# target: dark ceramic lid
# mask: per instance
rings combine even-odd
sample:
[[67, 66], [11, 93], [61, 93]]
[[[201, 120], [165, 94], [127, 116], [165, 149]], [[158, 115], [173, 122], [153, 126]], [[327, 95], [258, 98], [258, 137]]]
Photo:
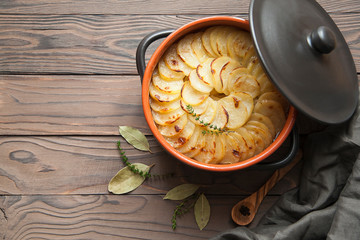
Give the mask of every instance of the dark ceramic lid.
[[252, 0], [250, 8], [250, 19], [251, 31], [257, 51], [265, 70], [272, 81], [297, 109], [310, 116], [324, 123], [335, 124], [344, 122], [350, 118], [354, 112], [358, 101], [358, 82], [355, 64], [349, 49], [341, 33], [334, 22], [322, 7], [314, 0]]

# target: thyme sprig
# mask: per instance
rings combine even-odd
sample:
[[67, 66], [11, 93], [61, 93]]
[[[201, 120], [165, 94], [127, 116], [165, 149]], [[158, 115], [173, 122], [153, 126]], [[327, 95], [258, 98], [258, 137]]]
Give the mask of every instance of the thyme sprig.
[[125, 151], [121, 148], [121, 144], [119, 140], [117, 143], [118, 148], [120, 152], [122, 162], [130, 169], [133, 173], [138, 174], [143, 177], [146, 178], [150, 178], [152, 176], [149, 172], [145, 172], [140, 170], [134, 165], [129, 162], [127, 156], [125, 155]]
[[207, 133], [212, 134], [216, 134], [216, 135], [220, 134], [224, 132], [226, 132], [228, 131], [224, 128], [216, 127], [218, 126], [202, 121], [204, 120], [201, 120], [199, 115], [194, 112], [194, 108], [190, 105], [188, 105], [190, 104], [186, 105], [187, 111], [194, 117], [197, 122], [198, 120], [200, 124], [214, 130], [209, 130], [207, 129], [202, 131], [203, 136], [204, 135]]
[[118, 148], [120, 152], [122, 162], [130, 169], [133, 173], [138, 174], [143, 177], [147, 179], [148, 178], [152, 178], [163, 179], [174, 176], [174, 172], [169, 173], [165, 174], [150, 174], [148, 170], [148, 172], [145, 172], [140, 170], [134, 165], [129, 162], [124, 150], [121, 147], [121, 143], [119, 140], [117, 143]]
[[177, 226], [177, 217], [181, 217], [180, 216], [185, 214], [191, 210], [194, 206], [196, 202], [200, 195], [200, 194], [197, 193], [189, 197], [184, 200], [179, 204], [178, 204], [174, 210], [171, 221], [172, 225], [172, 229], [175, 230]]

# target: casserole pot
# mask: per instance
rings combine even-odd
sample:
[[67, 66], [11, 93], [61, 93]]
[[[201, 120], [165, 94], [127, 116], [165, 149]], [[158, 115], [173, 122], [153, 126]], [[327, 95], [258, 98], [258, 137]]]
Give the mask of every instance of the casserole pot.
[[[318, 98], [318, 91], [311, 96], [306, 96], [305, 106], [299, 99], [299, 95], [307, 94], [309, 91], [298, 86], [297, 78], [292, 76], [295, 80], [295, 87], [293, 82], [288, 83], [284, 76], [278, 74], [279, 70], [269, 68], [275, 68], [272, 61], [274, 56], [269, 56], [269, 49], [273, 46], [267, 46], [268, 42], [264, 40], [263, 35], [267, 35], [268, 27], [264, 27], [261, 14], [265, 15], [272, 11], [277, 11], [278, 7], [270, 7], [265, 3], [275, 2], [276, 6], [293, 3], [297, 4], [295, 0], [282, 1], [278, 0], [255, 0], [251, 3], [250, 10], [250, 20], [252, 20], [251, 27], [249, 21], [235, 17], [221, 16], [200, 19], [187, 24], [176, 30], [165, 30], [157, 31], [146, 36], [140, 43], [137, 50], [136, 57], [137, 68], [142, 82], [142, 102], [145, 118], [154, 136], [165, 149], [172, 155], [184, 163], [200, 169], [215, 171], [230, 171], [242, 169], [255, 165], [259, 168], [278, 168], [283, 166], [293, 159], [299, 147], [299, 139], [296, 126], [294, 128], [296, 113], [295, 107], [290, 106], [288, 113], [286, 122], [282, 130], [273, 142], [262, 152], [255, 156], [243, 161], [236, 163], [223, 165], [217, 164], [206, 164], [190, 158], [182, 154], [172, 147], [159, 132], [153, 119], [149, 103], [149, 87], [151, 80], [152, 74], [159, 60], [164, 53], [171, 45], [184, 36], [189, 33], [199, 31], [210, 26], [221, 25], [233, 26], [243, 30], [250, 31], [252, 35], [256, 49], [265, 71], [269, 77], [279, 89], [289, 100], [291, 104], [296, 106], [306, 114], [322, 122], [329, 123], [341, 123], [349, 119], [353, 113], [357, 103], [357, 77], [355, 69], [355, 85], [353, 76], [354, 64], [350, 53], [350, 72], [346, 78], [345, 88], [341, 92], [340, 100], [346, 99], [343, 102], [339, 100], [339, 109], [343, 109], [343, 106], [348, 106], [345, 114], [339, 114], [343, 117], [338, 118], [339, 113], [334, 113], [332, 108], [322, 112], [316, 111], [316, 107], [320, 108], [324, 106], [311, 103]], [[306, 36], [304, 38], [307, 42], [307, 51], [312, 51], [316, 57], [323, 58], [323, 54], [333, 53], [338, 51], [333, 51], [336, 46], [329, 46], [328, 42], [333, 43], [331, 37], [335, 38], [335, 43], [339, 45], [338, 35], [339, 31], [334, 23], [336, 32], [336, 37], [332, 36], [334, 29], [333, 25], [326, 34], [331, 35], [323, 37], [323, 32], [317, 27]], [[291, 143], [288, 153], [285, 157], [275, 162], [257, 164], [267, 158], [279, 148], [289, 136]], [[145, 63], [145, 54], [146, 50], [151, 43], [159, 39], [165, 37], [165, 39], [154, 52], [147, 65]], [[316, 11], [320, 11], [320, 15], [328, 16], [324, 10], [313, 0], [308, 0], [308, 5], [315, 5]], [[314, 81], [310, 75], [310, 79], [302, 80], [302, 84], [307, 81], [305, 85]], [[268, 15], [265, 22], [273, 22], [277, 23], [279, 19], [270, 20]], [[324, 85], [322, 90], [327, 94], [331, 92]], [[275, 33], [283, 36], [288, 33], [282, 33], [276, 32], [269, 37], [273, 37]], [[278, 12], [275, 18], [281, 18]], [[295, 6], [294, 12], [300, 11]], [[292, 13], [287, 17], [295, 17]], [[328, 112], [335, 116], [331, 118]], [[278, 62], [280, 66], [285, 62]], [[260, 9], [254, 12], [253, 8]], [[278, 41], [271, 38], [270, 41]], [[280, 40], [276, 44], [281, 45]], [[309, 22], [314, 22], [311, 18]], [[326, 32], [329, 27], [325, 27]], [[314, 75], [318, 78], [318, 73]], [[293, 41], [289, 38], [287, 41]], [[258, 29], [254, 29], [255, 25]], [[335, 105], [330, 103], [327, 105]], [[315, 110], [315, 114], [311, 113]], [[296, 90], [294, 94], [294, 87]]]

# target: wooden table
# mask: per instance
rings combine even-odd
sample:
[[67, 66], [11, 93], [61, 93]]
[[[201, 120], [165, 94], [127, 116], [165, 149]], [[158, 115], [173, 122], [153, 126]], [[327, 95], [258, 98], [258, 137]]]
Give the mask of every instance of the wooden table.
[[[140, 83], [135, 64], [135, 52], [138, 43], [145, 35], [155, 30], [178, 27], [193, 20], [213, 15], [228, 15], [247, 18], [249, 0], [199, 1], [190, 0], [174, 1], [168, 0], [132, 1], [60, 0], [56, 1], [38, 0], [27, 0], [0, 1], [0, 211], [0, 239], [205, 239], [237, 226], [231, 221], [230, 212], [233, 205], [260, 187], [273, 171], [246, 170], [229, 173], [213, 173], [198, 170], [184, 165], [166, 153], [152, 136], [142, 113]], [[193, 214], [189, 213], [179, 218], [177, 230], [172, 231], [170, 219], [177, 202], [162, 199], [168, 190], [182, 183], [193, 183], [200, 184], [211, 205], [211, 217], [209, 223], [203, 231], [198, 230]], [[150, 179], [133, 192], [125, 195], [113, 195], [107, 191], [108, 182], [117, 171], [123, 167], [116, 144], [120, 139], [130, 162], [156, 163], [151, 172], [161, 174], [173, 172], [175, 176], [164, 179]], [[358, 70], [360, 67], [360, 2], [356, 0], [319, 0], [320, 4], [327, 10], [338, 25], [350, 47]], [[285, 192], [297, 185], [301, 167], [299, 165], [284, 178], [266, 197], [255, 220], [249, 227], [255, 226], [265, 211]], [[129, 125], [137, 128], [147, 135], [153, 154], [135, 150], [120, 137], [118, 131], [118, 125]], [[155, 44], [150, 48], [148, 57], [155, 48]]]

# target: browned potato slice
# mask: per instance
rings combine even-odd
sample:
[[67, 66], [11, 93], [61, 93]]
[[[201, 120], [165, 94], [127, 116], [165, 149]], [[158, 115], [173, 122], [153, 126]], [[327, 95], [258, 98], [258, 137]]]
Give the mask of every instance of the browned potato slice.
[[200, 63], [202, 63], [206, 61], [210, 57], [205, 49], [201, 39], [203, 32], [199, 32], [194, 34], [193, 41], [192, 40], [191, 46]]
[[199, 127], [199, 134], [196, 142], [194, 146], [192, 146], [190, 151], [186, 152], [185, 155], [191, 158], [194, 158], [201, 150], [205, 145], [205, 138], [203, 134], [201, 132], [203, 131], [201, 127], [200, 126], [196, 126], [198, 129]]
[[216, 53], [213, 50], [211, 46], [210, 40], [210, 36], [211, 32], [217, 27], [209, 27], [211, 28], [207, 28], [204, 33], [203, 33], [201, 38], [202, 42], [203, 45], [205, 50], [210, 57], [217, 57]]
[[230, 60], [228, 64], [224, 65], [220, 72], [220, 80], [222, 87], [221, 92], [222, 92], [228, 95], [231, 91], [232, 92], [228, 87], [229, 82], [230, 78], [230, 73], [233, 72], [234, 69], [241, 67], [241, 66], [238, 62], [234, 60]]
[[182, 79], [169, 81], [168, 80], [164, 80], [159, 74], [157, 69], [155, 69], [153, 73], [152, 80], [154, 86], [160, 90], [169, 94], [175, 94], [180, 92], [182, 88], [183, 84], [183, 80]]
[[191, 67], [190, 67], [182, 61], [182, 59], [178, 56], [177, 51], [177, 44], [173, 44], [164, 54], [164, 61], [167, 67], [176, 72], [183, 72], [186, 76], [189, 75], [189, 74], [192, 69]]
[[255, 143], [255, 141], [251, 134], [243, 127], [241, 127], [235, 130], [235, 131], [242, 136], [245, 141], [246, 146], [248, 150], [248, 153], [247, 158], [250, 158], [254, 156], [256, 148]]
[[183, 130], [181, 133], [173, 137], [165, 137], [166, 141], [172, 146], [175, 148], [179, 148], [188, 142], [193, 134], [195, 129], [195, 123], [194, 125], [191, 121], [187, 121], [187, 123]]
[[269, 146], [271, 143], [273, 139], [270, 131], [266, 125], [260, 122], [256, 121], [248, 121], [246, 125], [244, 126], [249, 126], [261, 129], [262, 138], [264, 139], [265, 146]]
[[186, 114], [184, 114], [177, 120], [171, 124], [167, 125], [158, 125], [158, 129], [160, 133], [164, 136], [168, 137], [172, 137], [177, 135], [181, 133], [184, 129], [184, 128], [187, 123], [188, 119]]
[[159, 102], [171, 102], [176, 100], [180, 98], [180, 93], [170, 94], [165, 92], [161, 90], [160, 90], [154, 86], [154, 85], [152, 81], [149, 86], [149, 93], [151, 97], [155, 100]]
[[263, 94], [259, 97], [258, 101], [262, 101], [271, 100], [278, 102], [282, 105], [284, 111], [287, 112], [289, 108], [289, 103], [286, 98], [277, 91], [270, 91], [272, 92], [267, 92]]
[[265, 73], [263, 74], [256, 78], [256, 79], [260, 85], [260, 93], [263, 93], [273, 91], [277, 91], [275, 87], [268, 78]]
[[216, 141], [215, 135], [207, 134], [203, 135], [205, 136], [200, 136], [204, 138], [205, 143], [204, 145], [196, 156], [194, 156], [194, 159], [204, 163], [208, 163], [214, 161], [215, 157], [215, 153]]
[[158, 63], [158, 71], [160, 75], [163, 79], [171, 81], [174, 80], [182, 80], [185, 76], [186, 75], [182, 72], [179, 72], [171, 70], [165, 63], [163, 58], [160, 58], [159, 62]]
[[228, 36], [227, 40], [227, 44], [229, 56], [230, 56], [235, 59], [237, 58], [240, 59], [244, 58], [247, 52], [252, 45], [252, 40], [249, 32], [244, 31], [240, 30], [236, 30], [238, 31], [231, 32]]
[[221, 134], [217, 135], [216, 134], [215, 141], [215, 153], [213, 161], [212, 161], [208, 163], [216, 164], [218, 163], [224, 158], [225, 154], [225, 139], [223, 135]]
[[173, 123], [177, 120], [183, 115], [185, 114], [185, 111], [182, 110], [182, 108], [179, 108], [175, 110], [170, 112], [162, 113], [152, 111], [152, 115], [153, 117], [155, 122], [160, 125], [169, 125]]
[[228, 133], [237, 141], [238, 146], [238, 150], [239, 152], [237, 153], [239, 156], [240, 161], [246, 160], [249, 156], [249, 150], [246, 141], [242, 135], [235, 131], [236, 132], [232, 132]]
[[245, 54], [244, 58], [242, 60], [242, 65], [247, 67], [253, 63], [254, 62], [255, 64], [258, 60], [257, 61], [257, 57], [258, 59], [254, 46], [251, 46]]
[[247, 67], [252, 76], [256, 77], [254, 78], [258, 77], [264, 73], [264, 71], [260, 63], [260, 62], [259, 58], [253, 58], [252, 60]]
[[252, 96], [244, 92], [235, 92], [228, 95], [232, 97], [235, 103], [235, 108], [237, 103], [238, 102], [242, 102], [240, 103], [244, 104], [247, 109], [247, 113], [250, 115], [253, 111], [254, 107], [254, 102]]
[[226, 56], [228, 55], [227, 42], [227, 36], [230, 32], [230, 31], [235, 28], [228, 26], [217, 26], [211, 31], [210, 36], [210, 42], [213, 52], [218, 56]]
[[253, 113], [250, 118], [249, 121], [257, 121], [262, 123], [266, 125], [269, 130], [271, 134], [272, 138], [274, 138], [276, 134], [275, 128], [271, 120], [266, 116], [262, 114], [258, 113]]
[[240, 100], [235, 97], [229, 95], [229, 96], [223, 98], [218, 101], [226, 110], [228, 112], [229, 118], [228, 122], [226, 126], [227, 128], [231, 129], [235, 129], [240, 127], [245, 124], [248, 119], [250, 115], [250, 113], [248, 113], [247, 108]]
[[235, 137], [232, 131], [228, 133], [223, 133], [222, 135], [224, 136], [225, 140], [225, 154], [223, 158], [220, 163], [223, 164], [229, 164], [238, 162], [242, 160], [247, 153], [244, 152], [245, 142], [241, 142], [240, 138]]
[[[219, 102], [217, 102], [216, 111], [215, 117], [214, 117], [213, 121], [209, 122], [211, 123], [211, 125], [218, 127], [216, 128], [221, 128], [221, 129], [225, 127], [228, 122], [229, 118], [228, 112], [226, 110]], [[209, 130], [213, 130], [212, 129], [208, 127]]]
[[188, 78], [191, 86], [195, 89], [203, 93], [210, 93], [213, 89], [213, 87], [207, 84], [202, 80], [198, 74], [196, 69], [193, 69], [190, 73]]
[[184, 101], [193, 106], [194, 106], [198, 105], [202, 103], [208, 98], [209, 94], [200, 92], [192, 87], [188, 80], [187, 82], [185, 82], [181, 91], [181, 97]]
[[194, 38], [194, 34], [187, 34], [186, 36], [181, 39], [178, 43], [177, 48], [177, 52], [179, 56], [186, 64], [192, 68], [196, 68], [200, 63], [191, 46], [192, 41], [193, 43]]
[[211, 87], [215, 86], [214, 85], [213, 80], [213, 76], [211, 70], [211, 64], [214, 59], [215, 58], [208, 58], [206, 61], [199, 65], [198, 66], [196, 70], [199, 77], [204, 83], [205, 84], [210, 86]]
[[265, 144], [264, 139], [263, 139], [261, 134], [260, 134], [252, 128], [246, 128], [244, 125], [244, 127], [252, 137], [254, 139], [255, 147], [254, 156], [258, 154], [264, 150], [265, 148]]
[[187, 153], [196, 155], [200, 150], [201, 146], [202, 147], [201, 143], [199, 146], [198, 143], [200, 141], [198, 141], [201, 134], [201, 127], [196, 125], [195, 126], [194, 131], [192, 135], [188, 141], [183, 145], [182, 146], [177, 148], [178, 151], [184, 154]]
[[260, 93], [260, 85], [254, 77], [249, 74], [247, 69], [242, 67], [238, 67], [240, 68], [236, 68], [229, 74], [228, 81], [228, 82], [225, 89], [225, 93], [236, 92], [244, 92], [249, 94], [254, 98], [256, 98]]
[[280, 132], [282, 129], [286, 121], [286, 117], [282, 107], [281, 104], [275, 101], [271, 100], [267, 100], [265, 101], [258, 101], [255, 106], [254, 111], [254, 112], [262, 114], [270, 118], [275, 128], [275, 132]]
[[[197, 115], [202, 115], [206, 110], [208, 106], [210, 101], [212, 100], [211, 98], [207, 98], [204, 102], [196, 106], [192, 106], [193, 112], [194, 113]], [[191, 107], [191, 105], [187, 103], [182, 99], [180, 101], [180, 105], [183, 110], [190, 114], [190, 112], [187, 106], [190, 105]]]
[[157, 112], [164, 113], [172, 111], [177, 109], [181, 106], [180, 103], [180, 99], [169, 102], [159, 102], [151, 98], [149, 98], [150, 105], [151, 109]]
[[225, 57], [219, 57], [214, 59], [211, 64], [211, 71], [213, 75], [213, 81], [215, 90], [219, 93], [222, 93], [222, 90], [223, 88], [220, 76], [221, 71], [225, 65], [229, 64], [230, 61], [232, 61], [232, 59], [228, 57], [224, 56]]
[[209, 102], [205, 112], [203, 114], [199, 115], [199, 120], [196, 120], [194, 116], [190, 115], [189, 114], [189, 119], [194, 122], [194, 123], [198, 125], [203, 125], [199, 122], [202, 121], [204, 122], [202, 123], [208, 123], [212, 122], [216, 115], [217, 103], [217, 102], [210, 98], [208, 98], [209, 100]]

